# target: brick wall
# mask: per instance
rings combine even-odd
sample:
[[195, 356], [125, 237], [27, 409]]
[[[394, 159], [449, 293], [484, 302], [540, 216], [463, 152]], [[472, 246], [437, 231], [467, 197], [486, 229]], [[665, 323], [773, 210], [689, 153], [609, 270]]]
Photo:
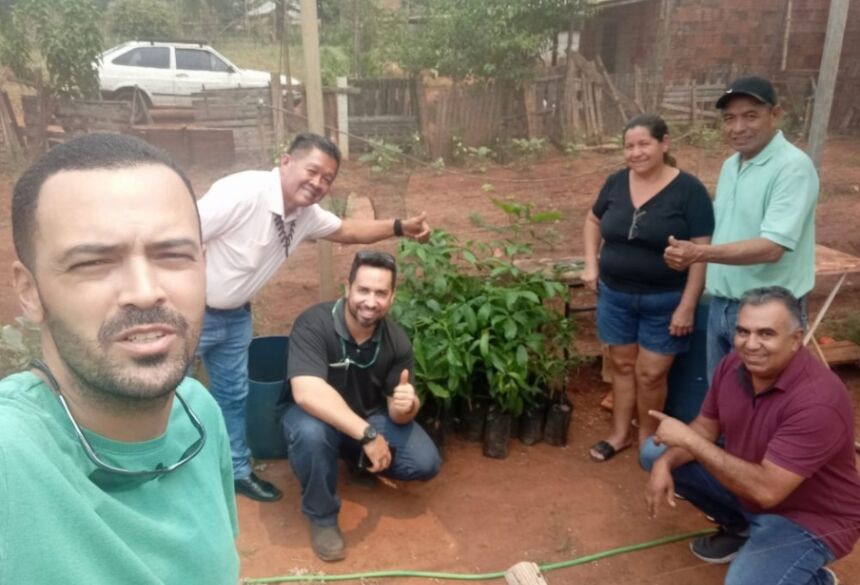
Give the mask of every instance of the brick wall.
[[[785, 72], [780, 71], [788, 0], [674, 0], [667, 55], [661, 80], [663, 84], [683, 83], [693, 79], [700, 81], [725, 81], [733, 76], [754, 73], [791, 83], [794, 88], [808, 88], [820, 65], [830, 0], [793, 0], [791, 27]], [[638, 3], [602, 10], [583, 27], [580, 51], [592, 60], [597, 53], [613, 64], [614, 73], [621, 76], [629, 74], [636, 63], [641, 67], [646, 76], [657, 71], [655, 61], [661, 0], [647, 0]], [[849, 10], [838, 77], [832, 122], [838, 126], [854, 105], [855, 96], [860, 92], [860, 3], [854, 1]], [[860, 125], [859, 108], [851, 125]]]
[[778, 69], [781, 51], [786, 0], [729, 0], [718, 2], [711, 0], [678, 0], [672, 18], [669, 58], [665, 66], [664, 79], [668, 82], [675, 82], [693, 78], [703, 82], [706, 77], [728, 77], [736, 73], [752, 72], [765, 73]]

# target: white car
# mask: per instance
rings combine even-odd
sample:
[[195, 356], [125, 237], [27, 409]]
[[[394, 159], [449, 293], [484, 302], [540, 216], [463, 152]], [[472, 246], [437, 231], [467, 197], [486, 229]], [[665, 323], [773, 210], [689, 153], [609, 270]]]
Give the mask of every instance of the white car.
[[[145, 41], [135, 41], [122, 44], [101, 54], [98, 67], [101, 93], [109, 99], [131, 100], [135, 86], [142, 91], [149, 105], [159, 107], [192, 106], [191, 94], [207, 89], [269, 87], [271, 73], [239, 68], [208, 45], [196, 43]], [[299, 81], [292, 77], [292, 86], [299, 86]], [[281, 75], [281, 82], [286, 87], [286, 77]]]

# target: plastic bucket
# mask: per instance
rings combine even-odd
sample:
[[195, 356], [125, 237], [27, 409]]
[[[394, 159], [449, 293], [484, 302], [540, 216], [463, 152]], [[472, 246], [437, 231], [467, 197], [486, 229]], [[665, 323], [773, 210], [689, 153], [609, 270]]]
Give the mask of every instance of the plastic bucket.
[[666, 413], [685, 422], [691, 422], [698, 414], [708, 388], [706, 355], [707, 339], [707, 328], [709, 299], [705, 295], [696, 307], [690, 350], [677, 355], [669, 373], [667, 382], [668, 390], [665, 408]]
[[260, 459], [278, 459], [287, 457], [287, 447], [279, 426], [277, 404], [284, 386], [289, 345], [289, 338], [285, 335], [254, 338], [250, 346], [248, 367], [249, 387], [246, 410], [246, 428], [247, 442], [253, 456]]

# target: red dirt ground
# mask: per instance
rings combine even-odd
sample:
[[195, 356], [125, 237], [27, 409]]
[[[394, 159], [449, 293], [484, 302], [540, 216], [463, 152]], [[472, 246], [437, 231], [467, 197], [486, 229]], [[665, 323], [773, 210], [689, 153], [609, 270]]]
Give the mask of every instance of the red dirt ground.
[[[648, 476], [638, 468], [633, 448], [606, 464], [591, 463], [587, 449], [607, 432], [610, 416], [596, 406], [608, 386], [600, 381], [598, 364], [580, 367], [569, 389], [575, 408], [568, 447], [556, 448], [541, 444], [529, 448], [513, 440], [509, 457], [501, 462], [482, 457], [479, 446], [452, 438], [446, 447], [444, 469], [436, 480], [423, 485], [380, 486], [367, 490], [341, 480], [339, 493], [344, 501], [340, 521], [348, 546], [348, 559], [332, 566], [316, 559], [309, 547], [306, 521], [300, 512], [299, 489], [286, 461], [266, 462], [259, 473], [283, 488], [287, 496], [279, 503], [263, 505], [239, 497], [241, 535], [238, 540], [244, 579], [320, 571], [336, 573], [390, 569], [408, 569], [453, 572], [489, 572], [505, 569], [519, 561], [555, 562], [710, 526], [705, 519], [683, 501], [674, 510], [664, 508], [656, 521], [647, 518], [642, 494]], [[369, 196], [378, 217], [400, 216], [426, 210], [431, 223], [464, 238], [488, 238], [468, 221], [469, 213], [476, 211], [492, 222], [504, 220], [489, 202], [489, 195], [533, 202], [540, 209], [557, 209], [564, 214], [556, 228], [565, 238], [557, 250], [541, 250], [541, 257], [581, 254], [581, 226], [584, 214], [608, 172], [621, 164], [620, 154], [587, 153], [577, 157], [552, 156], [532, 166], [489, 167], [486, 172], [452, 167], [441, 173], [423, 169], [378, 178], [356, 164], [346, 164], [336, 185], [336, 193]], [[545, 574], [550, 584], [680, 584], [715, 585], [722, 582], [726, 568], [704, 565], [690, 555], [685, 541]], [[822, 197], [818, 207], [818, 242], [860, 255], [860, 236], [855, 223], [860, 215], [860, 140], [833, 139], [825, 152]], [[318, 300], [317, 250], [306, 245], [263, 291], [254, 306], [257, 334], [287, 334], [299, 311]], [[686, 147], [677, 152], [681, 167], [696, 173], [712, 191], [725, 150]], [[860, 310], [860, 275], [847, 282], [830, 313], [835, 319]], [[844, 583], [860, 585], [860, 550], [834, 565]], [[0, 322], [10, 322], [19, 312], [8, 278], [0, 283]], [[837, 370], [852, 392], [858, 430], [860, 423], [860, 368], [849, 366]], [[13, 257], [8, 212], [0, 220], [0, 262], [8, 263]], [[339, 282], [344, 279], [355, 248], [334, 245], [335, 272]], [[235, 169], [193, 169], [197, 192], [202, 194], [214, 179]], [[832, 285], [832, 280], [821, 280], [810, 300], [813, 314]], [[587, 315], [579, 317], [581, 341], [593, 345], [593, 328]], [[12, 183], [0, 178], [0, 202], [7, 210]], [[585, 292], [573, 301], [588, 304], [590, 300]], [[417, 583], [416, 579], [393, 579], [386, 582]], [[482, 184], [493, 184], [491, 195], [482, 189]], [[363, 583], [384, 583], [385, 579], [365, 579]], [[379, 247], [394, 251], [393, 241]]]

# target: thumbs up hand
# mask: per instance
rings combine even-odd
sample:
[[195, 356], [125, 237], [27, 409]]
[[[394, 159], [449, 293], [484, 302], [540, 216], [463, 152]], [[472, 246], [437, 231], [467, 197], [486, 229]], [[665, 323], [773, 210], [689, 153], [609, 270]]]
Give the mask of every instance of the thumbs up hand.
[[409, 369], [404, 369], [401, 373], [398, 385], [394, 388], [390, 406], [393, 414], [401, 416], [408, 415], [413, 415], [417, 411], [418, 401], [415, 390], [409, 380]]
[[695, 243], [685, 240], [678, 240], [671, 234], [668, 239], [668, 245], [665, 249], [664, 254], [664, 262], [671, 268], [680, 271], [687, 269], [692, 264], [698, 261], [698, 247]]

